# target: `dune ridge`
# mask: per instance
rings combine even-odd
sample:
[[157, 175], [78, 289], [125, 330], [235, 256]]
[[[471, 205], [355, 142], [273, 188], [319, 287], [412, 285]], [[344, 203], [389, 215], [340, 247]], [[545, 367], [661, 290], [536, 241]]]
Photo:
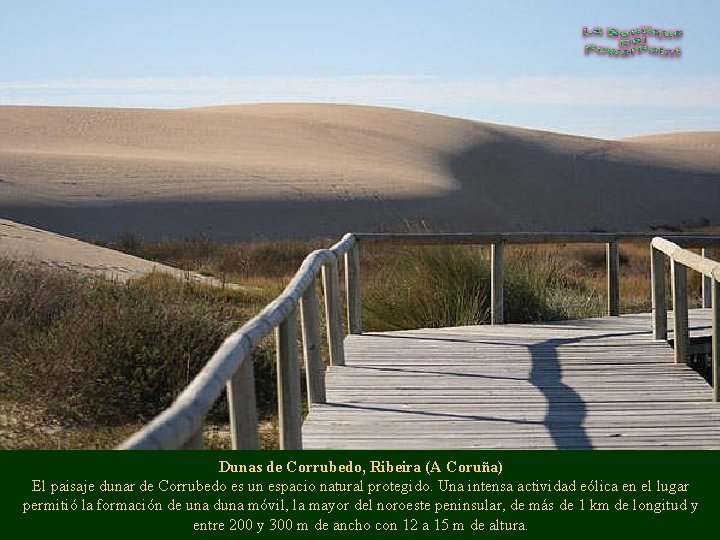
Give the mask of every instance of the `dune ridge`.
[[127, 231], [149, 238], [208, 236], [220, 240], [291, 237], [334, 236], [349, 230], [377, 231], [421, 227], [444, 231], [595, 230], [641, 230], [661, 224], [720, 222], [720, 132], [663, 135], [615, 141], [571, 136], [395, 109], [327, 104], [262, 104], [174, 110], [37, 107], [0, 107], [0, 217], [80, 238], [113, 239]]

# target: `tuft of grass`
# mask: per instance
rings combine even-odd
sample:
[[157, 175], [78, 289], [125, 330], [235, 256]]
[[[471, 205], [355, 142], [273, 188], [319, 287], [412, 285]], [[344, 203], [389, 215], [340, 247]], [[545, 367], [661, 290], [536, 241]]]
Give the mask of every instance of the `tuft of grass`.
[[[605, 244], [595, 244], [593, 245], [571, 245], [567, 247], [568, 253], [575, 259], [582, 264], [586, 266], [589, 271], [601, 271], [605, 269], [607, 264]], [[621, 247], [619, 251], [619, 259], [621, 267], [627, 266], [630, 262], [630, 258], [625, 249]]]
[[440, 326], [449, 326], [479, 324], [486, 320], [489, 313], [487, 271], [476, 253], [465, 253], [446, 247], [434, 247], [428, 248], [403, 248], [398, 250], [386, 261], [387, 267], [380, 267], [363, 282], [364, 327], [372, 331]]
[[272, 279], [283, 278], [294, 274], [306, 256], [315, 249], [327, 247], [335, 241], [327, 239], [318, 239], [302, 241], [260, 241], [232, 244], [216, 243], [203, 234], [182, 240], [169, 239], [155, 242], [146, 240], [140, 236], [132, 233], [124, 233], [115, 242], [101, 243], [107, 247], [149, 260], [159, 262], [185, 270], [191, 270], [226, 281], [245, 282], [251, 278]]
[[[412, 247], [396, 250], [385, 266], [377, 265], [372, 275], [366, 278], [363, 291], [364, 305], [364, 327], [373, 331], [416, 328], [486, 324], [490, 322], [490, 271], [489, 252], [487, 248], [467, 247], [432, 246], [428, 247]], [[505, 288], [505, 321], [513, 323], [524, 323], [601, 315], [601, 298], [593, 288], [587, 287], [578, 274], [577, 269], [562, 258], [557, 251], [550, 252], [529, 248], [506, 249]]]

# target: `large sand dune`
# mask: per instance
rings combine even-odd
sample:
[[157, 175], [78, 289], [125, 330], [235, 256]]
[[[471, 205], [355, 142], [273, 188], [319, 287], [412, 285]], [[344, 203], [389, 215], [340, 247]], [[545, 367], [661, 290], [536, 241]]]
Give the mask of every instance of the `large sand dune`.
[[720, 135], [716, 133], [680, 134], [612, 141], [562, 135], [392, 109], [331, 105], [274, 104], [175, 110], [20, 107], [0, 107], [0, 216], [76, 237], [113, 239], [123, 232], [135, 232], [149, 238], [194, 236], [203, 233], [220, 240], [337, 235], [348, 230], [403, 230], [407, 225], [447, 231], [642, 229], [661, 224], [720, 222]]
[[123, 253], [100, 246], [0, 218], [0, 253], [4, 257], [29, 264], [53, 267], [83, 274], [101, 274], [111, 279], [125, 281], [156, 272], [170, 275], [178, 279], [237, 289], [239, 285], [223, 283], [217, 279], [190, 271], [186, 271]]

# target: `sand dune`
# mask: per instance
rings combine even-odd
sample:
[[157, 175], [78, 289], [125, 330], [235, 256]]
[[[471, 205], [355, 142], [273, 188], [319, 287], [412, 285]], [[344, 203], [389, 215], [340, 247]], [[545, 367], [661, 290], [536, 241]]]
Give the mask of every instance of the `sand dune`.
[[623, 141], [642, 145], [646, 151], [653, 149], [658, 153], [666, 156], [677, 151], [686, 159], [690, 159], [694, 163], [702, 163], [710, 169], [720, 169], [720, 132], [680, 132], [627, 138]]
[[645, 229], [653, 225], [720, 220], [720, 163], [717, 133], [679, 134], [611, 141], [555, 134], [394, 109], [333, 105], [277, 104], [174, 110], [19, 107], [0, 107], [0, 216], [75, 237], [113, 239], [123, 232], [135, 232], [149, 238], [194, 236], [203, 233], [220, 240], [336, 235], [349, 230], [396, 230], [423, 224], [435, 230], [592, 230]]
[[640, 143], [647, 145], [654, 145], [666, 147], [685, 148], [692, 148], [704, 150], [716, 150], [720, 149], [720, 132], [679, 132], [675, 133], [669, 133], [625, 138], [624, 141]]
[[236, 284], [223, 284], [217, 279], [150, 261], [82, 241], [0, 218], [0, 254], [14, 260], [62, 269], [85, 274], [101, 274], [120, 281], [125, 281], [155, 272], [168, 274], [179, 279], [237, 289]]

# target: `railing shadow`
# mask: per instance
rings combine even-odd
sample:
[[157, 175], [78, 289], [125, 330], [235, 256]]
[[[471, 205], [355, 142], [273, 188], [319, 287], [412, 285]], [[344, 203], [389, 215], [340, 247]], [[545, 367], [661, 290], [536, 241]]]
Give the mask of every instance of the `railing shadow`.
[[557, 449], [592, 449], [593, 446], [584, 426], [587, 410], [586, 403], [574, 389], [563, 382], [563, 372], [559, 357], [558, 350], [564, 345], [581, 342], [583, 338], [570, 338], [568, 339], [552, 339], [536, 344], [527, 347], [531, 360], [531, 368], [528, 381], [542, 393], [547, 403], [547, 409], [543, 422]]
[[[496, 341], [480, 341], [476, 339], [448, 338], [435, 338], [423, 336], [394, 336], [390, 334], [377, 335], [382, 338], [395, 337], [403, 339], [436, 340], [440, 342], [498, 345], [509, 345], [526, 348], [530, 361], [530, 370], [527, 378], [490, 376], [479, 373], [458, 373], [448, 370], [431, 370], [407, 369], [391, 367], [357, 366], [366, 369], [391, 372], [419, 374], [440, 374], [461, 377], [474, 377], [491, 380], [526, 381], [541, 393], [546, 403], [546, 411], [542, 420], [523, 420], [506, 417], [478, 414], [465, 414], [413, 409], [399, 409], [386, 406], [365, 406], [361, 405], [332, 403], [333, 406], [371, 411], [398, 412], [405, 414], [476, 421], [506, 423], [512, 425], [543, 425], [547, 431], [557, 449], [594, 449], [591, 439], [586, 430], [587, 403], [573, 386], [566, 383], [563, 379], [564, 371], [561, 359], [561, 350], [572, 345], [592, 345], [593, 341], [623, 337], [649, 335], [644, 331], [627, 331], [548, 339], [532, 344], [521, 345], [517, 343]], [[600, 347], [604, 349], [614, 344], [603, 343]], [[562, 327], [558, 329], [579, 330], [571, 327]]]

